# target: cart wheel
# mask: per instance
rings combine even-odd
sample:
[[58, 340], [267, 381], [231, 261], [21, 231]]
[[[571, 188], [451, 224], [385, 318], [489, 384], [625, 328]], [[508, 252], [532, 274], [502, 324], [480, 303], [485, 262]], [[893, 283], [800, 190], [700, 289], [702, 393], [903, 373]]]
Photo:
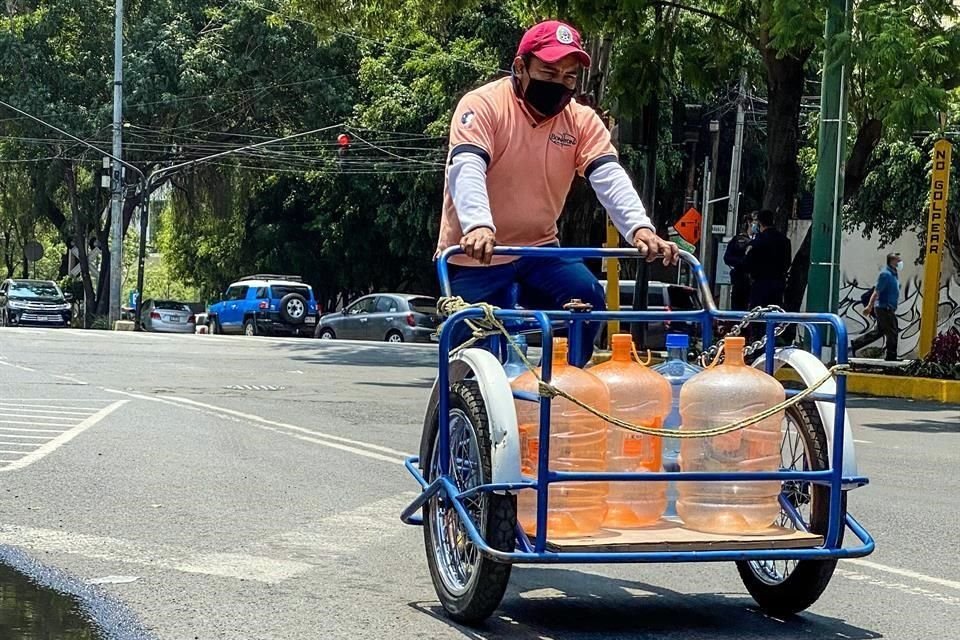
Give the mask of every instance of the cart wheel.
[[[424, 540], [431, 577], [442, 605], [452, 619], [469, 624], [481, 623], [499, 606], [509, 581], [511, 566], [483, 556], [470, 541], [458, 515], [445, 497], [437, 495], [424, 505]], [[460, 490], [465, 490], [491, 481], [491, 443], [488, 419], [477, 382], [467, 381], [453, 384], [450, 393], [450, 477]], [[474, 524], [492, 548], [503, 551], [512, 551], [515, 547], [516, 499], [514, 495], [484, 493], [467, 500], [465, 504]], [[428, 482], [440, 475], [438, 448], [438, 421], [434, 421], [432, 429], [426, 474]]]
[[[795, 614], [808, 608], [818, 599], [828, 585], [837, 563], [836, 559], [821, 560], [770, 560], [737, 562], [738, 571], [747, 590], [762, 609], [774, 615], [784, 616]], [[787, 409], [785, 413], [783, 439], [781, 446], [782, 468], [794, 470], [825, 470], [829, 468], [827, 437], [814, 401], [804, 401]], [[830, 493], [829, 487], [797, 481], [783, 482], [783, 491], [805, 521], [810, 532], [825, 535], [828, 529]], [[777, 524], [782, 527], [794, 528], [793, 520], [783, 511]], [[841, 496], [841, 520], [846, 516], [846, 493]]]

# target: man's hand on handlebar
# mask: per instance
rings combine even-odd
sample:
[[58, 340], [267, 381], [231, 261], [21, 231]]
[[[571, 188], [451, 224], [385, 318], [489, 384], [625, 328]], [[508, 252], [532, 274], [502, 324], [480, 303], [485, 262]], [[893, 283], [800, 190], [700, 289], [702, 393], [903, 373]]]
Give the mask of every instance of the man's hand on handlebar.
[[484, 265], [489, 265], [491, 262], [496, 241], [494, 231], [487, 227], [478, 227], [468, 232], [460, 241], [460, 246], [467, 255]]
[[646, 228], [641, 228], [634, 235], [634, 245], [645, 258], [647, 262], [653, 262], [662, 254], [663, 265], [667, 266], [677, 264], [679, 257], [679, 250], [676, 244], [662, 239], [653, 231]]

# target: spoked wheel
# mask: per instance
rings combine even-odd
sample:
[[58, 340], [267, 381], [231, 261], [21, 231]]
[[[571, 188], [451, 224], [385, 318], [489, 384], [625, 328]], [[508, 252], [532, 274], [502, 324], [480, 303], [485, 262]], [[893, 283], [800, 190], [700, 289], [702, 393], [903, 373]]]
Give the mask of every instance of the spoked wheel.
[[[453, 620], [469, 624], [482, 622], [499, 606], [509, 581], [512, 566], [485, 557], [471, 541], [461, 520], [449, 499], [438, 494], [424, 505], [424, 540], [430, 573], [441, 604]], [[488, 418], [478, 386], [473, 380], [452, 385], [450, 393], [449, 441], [450, 461], [446, 472], [460, 491], [491, 482], [491, 442]], [[515, 545], [516, 496], [484, 493], [465, 500], [465, 506], [474, 525], [493, 549], [512, 552]], [[428, 455], [424, 459], [429, 461], [425, 477], [430, 481], [442, 474], [439, 456], [438, 419], [433, 424]]]
[[[821, 560], [780, 560], [742, 561], [737, 563], [739, 574], [748, 591], [761, 608], [774, 615], [791, 615], [804, 610], [816, 602], [828, 585], [837, 564], [837, 559]], [[813, 401], [804, 401], [786, 410], [781, 448], [781, 467], [787, 470], [828, 470], [829, 466], [827, 439], [821, 418]], [[801, 481], [783, 482], [783, 494], [800, 515], [811, 533], [826, 535], [829, 521], [830, 488]], [[793, 529], [797, 527], [786, 512], [782, 511], [776, 526]], [[841, 521], [846, 515], [846, 493], [841, 496]]]

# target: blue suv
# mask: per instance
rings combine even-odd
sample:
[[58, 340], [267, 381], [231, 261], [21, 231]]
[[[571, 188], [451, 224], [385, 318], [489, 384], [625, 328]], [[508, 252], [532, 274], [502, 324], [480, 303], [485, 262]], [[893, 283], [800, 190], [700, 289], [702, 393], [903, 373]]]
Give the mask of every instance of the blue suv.
[[208, 325], [211, 333], [232, 333], [250, 336], [276, 334], [312, 336], [319, 316], [318, 306], [311, 287], [303, 282], [299, 277], [268, 274], [257, 274], [242, 278], [228, 287], [220, 302], [211, 305], [208, 310]]

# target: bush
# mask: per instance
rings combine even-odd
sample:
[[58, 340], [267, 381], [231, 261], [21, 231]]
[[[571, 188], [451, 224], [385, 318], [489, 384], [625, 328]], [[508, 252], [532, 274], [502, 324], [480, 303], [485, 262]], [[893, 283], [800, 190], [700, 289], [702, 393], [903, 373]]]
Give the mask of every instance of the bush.
[[927, 377], [931, 378], [960, 380], [960, 330], [954, 327], [945, 332], [938, 335], [934, 340], [929, 354], [921, 361], [915, 363], [909, 367], [907, 373], [913, 376]]

